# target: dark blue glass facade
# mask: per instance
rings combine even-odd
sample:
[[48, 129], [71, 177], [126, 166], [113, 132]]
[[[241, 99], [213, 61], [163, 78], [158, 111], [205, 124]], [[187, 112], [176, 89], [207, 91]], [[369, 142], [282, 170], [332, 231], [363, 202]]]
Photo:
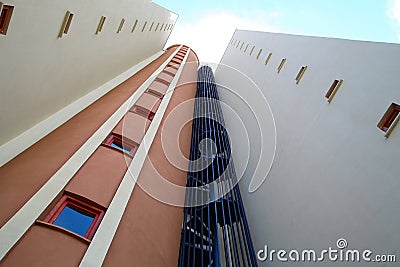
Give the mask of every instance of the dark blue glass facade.
[[258, 266], [251, 237], [232, 159], [230, 145], [225, 125], [212, 69], [206, 65], [198, 69], [198, 77], [196, 97], [194, 111], [190, 157], [191, 162], [189, 167], [183, 224], [180, 251], [179, 266]]

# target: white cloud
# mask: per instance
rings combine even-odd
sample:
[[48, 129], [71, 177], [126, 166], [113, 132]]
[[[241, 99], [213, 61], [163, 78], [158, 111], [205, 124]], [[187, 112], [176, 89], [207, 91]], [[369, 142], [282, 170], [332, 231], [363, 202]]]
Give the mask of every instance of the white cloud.
[[400, 23], [400, 0], [393, 0], [389, 1], [389, 6], [387, 12], [388, 16], [392, 19], [396, 20], [399, 25]]
[[[400, 26], [400, 0], [390, 0], [389, 3], [387, 11], [387, 15], [390, 16], [388, 17], [396, 21], [399, 26]], [[398, 37], [399, 41], [400, 39], [400, 34]]]
[[[261, 16], [256, 16], [253, 18], [238, 17], [228, 13], [212, 13], [205, 15], [190, 23], [181, 23], [178, 21], [173, 31], [167, 44], [167, 47], [174, 44], [184, 44], [190, 46], [197, 54], [201, 62], [219, 63], [220, 60], [228, 44], [231, 39], [235, 29], [244, 29], [260, 31], [277, 31], [265, 22], [265, 17]], [[277, 16], [282, 14], [271, 14]]]

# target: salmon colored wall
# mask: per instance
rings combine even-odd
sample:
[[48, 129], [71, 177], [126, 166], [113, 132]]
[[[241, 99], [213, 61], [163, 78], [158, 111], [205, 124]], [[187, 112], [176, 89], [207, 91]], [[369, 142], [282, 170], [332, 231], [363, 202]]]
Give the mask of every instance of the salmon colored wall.
[[118, 134], [131, 140], [139, 144], [144, 136], [149, 126], [151, 121], [144, 117], [140, 115], [136, 114], [132, 112], [127, 112], [127, 113], [124, 117], [117, 125], [113, 130], [112, 132]]
[[[3, 167], [0, 171], [0, 221], [3, 225], [40, 187], [87, 139], [142, 83], [174, 50], [173, 48], [136, 75], [103, 97]], [[182, 223], [183, 209], [162, 203], [148, 195], [139, 186], [136, 186], [105, 260], [104, 266], [177, 266]], [[78, 266], [90, 242], [80, 237], [41, 223], [35, 223], [6, 256], [0, 264], [10, 266]], [[130, 162], [130, 158], [117, 151], [101, 145], [81, 168], [66, 187], [65, 190], [76, 194], [93, 201], [107, 208], [113, 197]], [[181, 186], [185, 186], [187, 173], [174, 167], [164, 155], [161, 142], [161, 130], [158, 130], [138, 180], [156, 181], [157, 172], [168, 181]], [[188, 60], [196, 63], [186, 65], [166, 111], [160, 129], [162, 128], [166, 117], [178, 104], [195, 97], [198, 64], [196, 55], [191, 51]], [[180, 148], [185, 157], [189, 157], [191, 130], [191, 122], [184, 126], [178, 138]], [[173, 196], [184, 203], [184, 190]], [[193, 113], [193, 105], [188, 107], [188, 112]], [[193, 82], [184, 85], [188, 81]]]
[[[165, 121], [166, 116], [178, 105], [184, 101], [195, 97], [196, 87], [196, 83], [181, 85], [176, 88], [168, 106], [161, 125], [157, 133], [149, 152], [149, 156], [146, 160], [137, 183], [107, 255], [103, 266], [177, 266], [179, 251], [183, 210], [181, 207], [177, 207], [165, 204], [149, 196], [140, 186], [141, 181], [149, 181], [153, 180], [154, 186], [159, 187], [156, 170], [160, 173], [162, 177], [171, 182], [178, 185], [185, 186], [187, 177], [186, 171], [179, 170], [170, 163], [164, 154], [161, 143], [161, 130]], [[183, 81], [197, 81], [197, 69], [198, 65], [196, 56], [191, 51], [188, 61], [195, 61], [195, 64], [189, 64], [184, 67], [179, 84]], [[183, 154], [188, 158], [189, 154], [191, 139], [191, 122], [184, 126], [180, 134], [180, 148]], [[174, 196], [183, 203], [184, 199], [184, 191]], [[188, 112], [193, 113], [193, 104], [188, 108]]]
[[71, 180], [64, 190], [71, 192], [84, 197], [104, 207], [108, 207], [128, 167], [128, 164], [130, 164], [131, 158], [116, 150], [104, 146], [100, 146], [86, 162], [73, 178]]
[[23, 242], [18, 242], [0, 263], [0, 266], [14, 267], [29, 266], [39, 266], [77, 266], [84, 254], [88, 246], [88, 242], [76, 237], [58, 231], [54, 229], [34, 224], [23, 237]]
[[175, 51], [172, 48], [135, 75], [117, 87], [48, 135], [12, 160], [0, 168], [0, 227], [4, 225], [48, 180], [84, 143], [113, 112], [135, 92], [140, 85]]

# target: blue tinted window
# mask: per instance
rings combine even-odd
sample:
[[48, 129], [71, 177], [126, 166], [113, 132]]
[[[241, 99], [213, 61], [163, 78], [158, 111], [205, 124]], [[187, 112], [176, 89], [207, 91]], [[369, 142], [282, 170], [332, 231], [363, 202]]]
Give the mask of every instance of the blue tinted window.
[[74, 207], [72, 206], [67, 205], [62, 211], [53, 224], [62, 227], [78, 234], [84, 237], [88, 229], [92, 223], [94, 219], [94, 214], [93, 216], [87, 215], [83, 213]]
[[114, 142], [111, 144], [111, 148], [112, 147], [116, 148], [124, 152], [129, 154], [130, 153], [130, 149], [127, 149], [123, 148], [121, 144]]

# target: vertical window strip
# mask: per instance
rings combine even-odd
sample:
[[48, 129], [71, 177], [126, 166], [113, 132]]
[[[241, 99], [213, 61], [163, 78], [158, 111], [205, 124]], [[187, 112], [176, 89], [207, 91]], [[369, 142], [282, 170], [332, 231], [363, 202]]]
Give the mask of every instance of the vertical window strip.
[[272, 55], [272, 52], [270, 52], [265, 61], [265, 65], [267, 65]]
[[280, 72], [284, 65], [286, 61], [286, 58], [283, 58], [279, 66], [278, 65], [278, 69], [277, 73], [281, 73]]
[[307, 66], [302, 66], [300, 70], [295, 79], [297, 85], [298, 83], [299, 85], [299, 83], [305, 72], [307, 68]]
[[143, 33], [147, 24], [147, 21], [144, 22], [141, 32], [142, 31]]
[[391, 134], [394, 130], [399, 122], [400, 118], [400, 105], [396, 104], [397, 103], [392, 103], [387, 110], [379, 122], [377, 126], [380, 129], [384, 132], [385, 132], [385, 138], [389, 138]]
[[135, 30], [138, 23], [138, 20], [136, 19], [132, 29], [131, 32], [133, 33]]
[[257, 55], [256, 59], [258, 60], [263, 50], [264, 49], [260, 49]]
[[96, 31], [96, 34], [98, 34], [102, 31], [106, 17], [104, 16], [102, 16], [100, 20], [99, 24]]
[[1, 13], [0, 18], [0, 34], [6, 35], [8, 30], [14, 8], [14, 6], [8, 5], [3, 5], [0, 1], [0, 9]]
[[336, 94], [341, 85], [342, 85], [343, 81], [342, 79], [340, 80], [334, 80], [334, 81], [331, 86], [327, 93], [326, 92], [325, 98], [329, 99], [328, 100], [328, 103], [331, 103], [332, 100]]
[[67, 34], [70, 27], [72, 21], [73, 15], [73, 14], [69, 12], [71, 11], [67, 11], [65, 16], [59, 33], [58, 38], [60, 38], [64, 35], [62, 34]]
[[253, 46], [251, 50], [249, 55], [253, 55], [252, 54], [255, 48], [255, 46]]
[[117, 33], [120, 33], [124, 24], [125, 20], [126, 19], [122, 18], [120, 24], [118, 28]]

